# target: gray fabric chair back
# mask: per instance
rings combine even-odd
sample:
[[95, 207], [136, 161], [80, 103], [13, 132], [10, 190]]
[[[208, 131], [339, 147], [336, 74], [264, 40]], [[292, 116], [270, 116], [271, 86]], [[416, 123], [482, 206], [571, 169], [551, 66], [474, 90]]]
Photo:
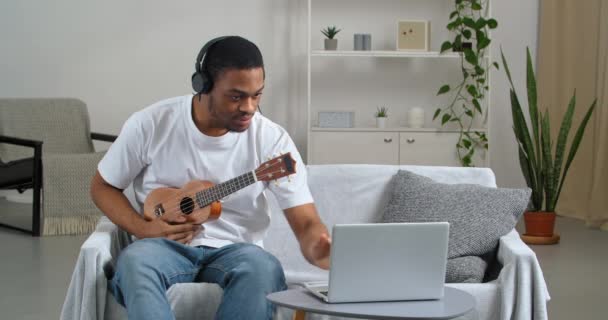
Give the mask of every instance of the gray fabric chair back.
[[[90, 136], [90, 122], [86, 105], [83, 101], [71, 98], [1, 98], [0, 103], [0, 135], [43, 141], [43, 152], [52, 153], [87, 153], [95, 151]], [[5, 162], [33, 156], [33, 149], [5, 144], [0, 144], [0, 159]]]

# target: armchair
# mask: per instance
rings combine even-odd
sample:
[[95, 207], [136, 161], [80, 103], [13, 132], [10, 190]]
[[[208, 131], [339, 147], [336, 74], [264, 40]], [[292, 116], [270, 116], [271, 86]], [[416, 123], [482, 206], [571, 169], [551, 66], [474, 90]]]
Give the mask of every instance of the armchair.
[[90, 132], [90, 124], [86, 104], [80, 100], [68, 98], [2, 98], [0, 102], [0, 189], [15, 189], [22, 193], [27, 189], [33, 189], [31, 230], [18, 226], [0, 223], [1, 226], [29, 233], [33, 235], [75, 233], [92, 231], [100, 214], [92, 203], [88, 194], [88, 180], [85, 175], [92, 176], [97, 163], [103, 154], [94, 150], [92, 139], [111, 142], [115, 140], [116, 136]]

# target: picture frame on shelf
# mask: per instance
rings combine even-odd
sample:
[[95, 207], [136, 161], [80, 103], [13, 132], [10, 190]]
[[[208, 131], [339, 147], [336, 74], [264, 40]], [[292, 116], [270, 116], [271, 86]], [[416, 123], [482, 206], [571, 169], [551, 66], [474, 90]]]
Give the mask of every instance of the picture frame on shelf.
[[430, 50], [430, 20], [401, 20], [397, 22], [397, 31], [396, 50], [401, 51], [419, 51], [426, 52]]
[[355, 120], [354, 119], [355, 115], [355, 111], [318, 111], [318, 126], [322, 128], [353, 128]]

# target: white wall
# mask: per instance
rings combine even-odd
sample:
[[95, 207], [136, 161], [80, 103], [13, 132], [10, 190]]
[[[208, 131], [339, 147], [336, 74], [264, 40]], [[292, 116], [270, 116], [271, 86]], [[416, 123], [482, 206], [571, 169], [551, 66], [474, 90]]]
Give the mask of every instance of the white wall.
[[503, 69], [500, 54], [500, 47], [502, 47], [509, 64], [511, 74], [519, 96], [525, 98], [525, 47], [529, 46], [532, 56], [536, 55], [537, 44], [539, 5], [538, 0], [496, 0], [491, 3], [493, 15], [500, 25], [492, 34], [493, 41], [491, 54], [493, 61], [500, 63], [500, 71], [492, 73], [491, 80], [492, 95], [491, 100], [492, 106], [491, 117], [489, 121], [490, 131], [490, 165], [495, 173], [498, 185], [505, 187], [518, 187], [525, 186], [525, 182], [520, 170], [516, 143], [512, 127], [512, 118], [510, 104], [508, 80]]
[[[201, 46], [209, 39], [218, 35], [239, 34], [258, 44], [264, 56], [267, 70], [266, 89], [262, 103], [263, 113], [287, 128], [305, 157], [306, 135], [306, 68], [306, 0], [242, 0], [186, 1], [134, 0], [130, 1], [26, 0], [0, 1], [0, 97], [77, 97], [87, 102], [90, 111], [92, 130], [117, 134], [122, 124], [130, 114], [158, 100], [191, 92], [190, 81], [195, 58]], [[492, 2], [494, 15], [501, 25], [493, 35], [495, 43], [493, 57], [498, 61], [498, 45], [502, 45], [509, 59], [515, 81], [522, 86], [518, 89], [523, 93], [525, 45], [536, 51], [538, 0], [496, 0]], [[511, 128], [506, 81], [501, 69], [491, 79], [493, 88], [490, 139], [492, 149], [490, 162], [500, 185], [513, 186], [523, 185]], [[377, 6], [382, 1], [372, 1]], [[342, 14], [348, 17], [348, 9]]]

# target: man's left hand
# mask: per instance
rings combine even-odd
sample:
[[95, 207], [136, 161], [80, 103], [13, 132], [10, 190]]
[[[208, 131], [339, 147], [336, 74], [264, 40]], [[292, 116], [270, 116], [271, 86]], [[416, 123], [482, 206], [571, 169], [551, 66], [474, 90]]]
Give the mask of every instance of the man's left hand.
[[322, 233], [319, 239], [314, 245], [312, 249], [312, 255], [313, 263], [320, 268], [328, 270], [330, 266], [330, 257], [331, 243], [331, 239], [327, 233]]

